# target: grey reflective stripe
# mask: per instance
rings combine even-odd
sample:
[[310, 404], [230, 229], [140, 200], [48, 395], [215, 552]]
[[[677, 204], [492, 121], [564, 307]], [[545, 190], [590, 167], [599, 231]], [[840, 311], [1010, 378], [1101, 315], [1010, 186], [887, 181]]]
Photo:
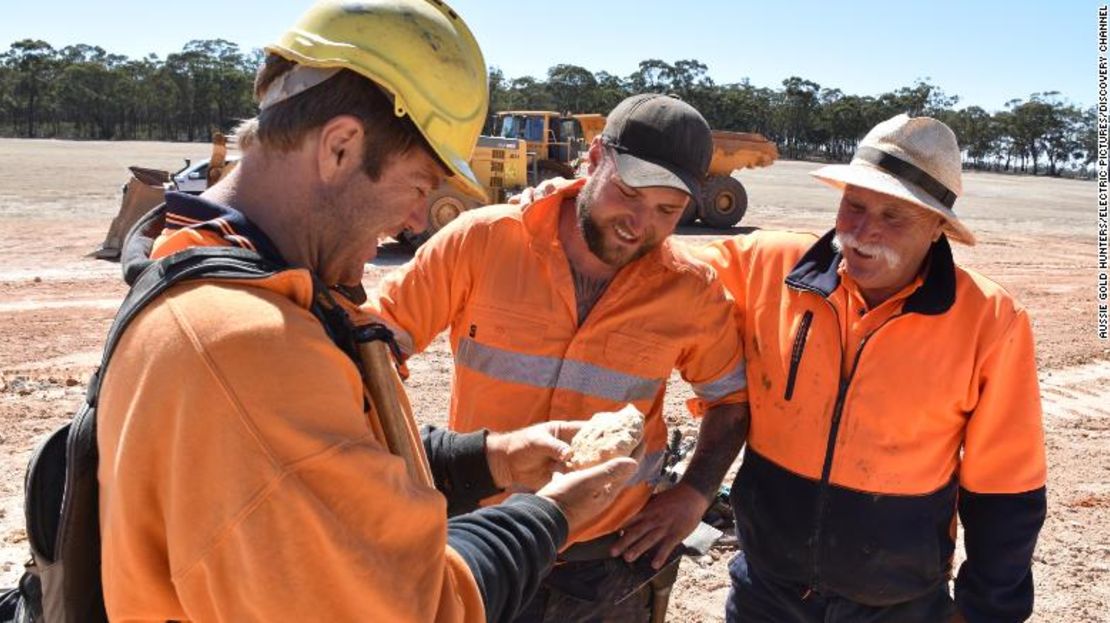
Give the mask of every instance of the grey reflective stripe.
[[699, 398], [711, 402], [722, 399], [735, 392], [745, 389], [747, 386], [745, 362], [742, 358], [734, 369], [719, 379], [710, 382], [698, 384], [693, 384], [692, 389]]
[[628, 402], [653, 399], [663, 383], [663, 379], [650, 379], [620, 372], [592, 364], [571, 360], [563, 360], [563, 366], [557, 382], [557, 387], [620, 402]]
[[629, 374], [592, 364], [559, 358], [518, 353], [479, 343], [470, 338], [462, 338], [455, 360], [458, 364], [500, 380], [545, 388], [563, 389], [618, 402], [628, 402], [653, 399], [663, 383], [665, 379], [651, 379]]
[[637, 471], [628, 483], [631, 485], [645, 482], [653, 486], [657, 484], [661, 477], [662, 473], [662, 469], [665, 453], [662, 449], [645, 455], [641, 460]]

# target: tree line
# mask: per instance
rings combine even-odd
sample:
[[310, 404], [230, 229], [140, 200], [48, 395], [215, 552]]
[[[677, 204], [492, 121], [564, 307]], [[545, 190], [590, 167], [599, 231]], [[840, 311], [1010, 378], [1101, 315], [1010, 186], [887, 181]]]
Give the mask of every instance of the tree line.
[[[925, 79], [880, 95], [854, 95], [796, 76], [785, 79], [780, 88], [757, 87], [746, 81], [718, 85], [708, 75], [708, 66], [692, 58], [671, 63], [649, 58], [627, 77], [568, 64], [551, 66], [545, 78], [507, 77], [495, 66], [490, 72], [491, 110], [549, 110], [605, 113], [630, 93], [671, 92], [696, 106], [715, 129], [761, 133], [777, 143], [784, 158], [848, 161], [862, 136], [875, 124], [898, 113], [933, 116], [949, 124], [959, 136], [967, 168], [1054, 175], [1091, 176], [1098, 149], [1095, 108], [1081, 109], [1055, 91], [1042, 92], [1006, 102], [1005, 109], [991, 112], [977, 106], [958, 107], [959, 99]], [[227, 40], [193, 40], [173, 54], [132, 59], [85, 44], [56, 49], [44, 41], [27, 39], [13, 43], [0, 57], [0, 136], [114, 140], [207, 140], [214, 131], [227, 131], [257, 111], [252, 98], [253, 75], [263, 56], [260, 50], [245, 51]]]
[[0, 57], [0, 135], [10, 137], [127, 140], [207, 141], [213, 131], [229, 129], [239, 119], [252, 117], [256, 109], [251, 97], [254, 72], [261, 60], [261, 52], [244, 53], [236, 44], [223, 40], [190, 41], [181, 50], [162, 59], [153, 54], [138, 60], [110, 53], [100, 47], [81, 44], [56, 49], [44, 41], [25, 39], [14, 43]]

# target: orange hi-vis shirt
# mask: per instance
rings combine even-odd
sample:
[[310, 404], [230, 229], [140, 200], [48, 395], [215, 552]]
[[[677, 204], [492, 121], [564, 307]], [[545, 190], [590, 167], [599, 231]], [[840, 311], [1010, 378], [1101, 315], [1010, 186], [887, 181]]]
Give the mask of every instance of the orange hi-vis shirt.
[[632, 403], [645, 414], [646, 453], [635, 481], [592, 525], [570, 536], [568, 542], [584, 541], [619, 530], [647, 501], [660, 467], [668, 436], [662, 412], [667, 379], [676, 368], [695, 390], [695, 413], [716, 405], [744, 402], [747, 398], [744, 364], [730, 304], [707, 266], [687, 256], [684, 246], [669, 238], [656, 250], [621, 269], [579, 327], [571, 268], [556, 234], [562, 201], [574, 197], [585, 181], [580, 180], [528, 206], [493, 206], [465, 213], [421, 246], [414, 259], [385, 278], [368, 304], [394, 331], [405, 353], [421, 352], [440, 333], [448, 328], [455, 363], [450, 408], [450, 428], [465, 432], [484, 427], [502, 432], [550, 420], [579, 420]]
[[[387, 452], [376, 415], [364, 411], [364, 386], [354, 363], [333, 344], [310, 309], [313, 292], [311, 277], [305, 269], [289, 269], [262, 280], [185, 282], [149, 304], [125, 331], [105, 375], [98, 410], [100, 509], [105, 599], [110, 620], [131, 622], [176, 621], [486, 621], [478, 584], [464, 559], [448, 545], [446, 503], [440, 492], [412, 481], [402, 459]], [[251, 249], [250, 240], [239, 240], [229, 224], [216, 221], [209, 228], [227, 228], [222, 234], [195, 227], [166, 232], [155, 246], [154, 258], [196, 245], [234, 243]]]
[[833, 292], [828, 298], [829, 302], [837, 311], [837, 316], [842, 334], [841, 343], [845, 346], [841, 369], [843, 378], [849, 377], [859, 352], [854, 346], [860, 345], [876, 330], [893, 317], [902, 311], [904, 301], [921, 286], [923, 281], [919, 274], [910, 283], [881, 304], [872, 309], [868, 307], [858, 286], [842, 266], [837, 269], [837, 273], [840, 277], [843, 287]]

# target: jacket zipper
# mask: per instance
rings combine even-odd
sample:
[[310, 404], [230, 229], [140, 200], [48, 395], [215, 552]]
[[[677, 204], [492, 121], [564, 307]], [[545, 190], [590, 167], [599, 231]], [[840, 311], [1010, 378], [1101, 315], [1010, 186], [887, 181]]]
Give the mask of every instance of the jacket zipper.
[[[811, 566], [812, 576], [810, 587], [805, 593], [805, 598], [814, 593], [820, 593], [821, 585], [820, 552], [824, 526], [824, 520], [829, 494], [829, 484], [836, 443], [847, 393], [862, 355], [863, 350], [872, 337], [890, 322], [905, 314], [900, 312], [887, 319], [873, 331], [862, 339], [856, 351], [855, 359], [847, 377], [840, 379], [826, 447], [826, 451], [818, 490], [812, 546]], [[839, 314], [834, 306], [822, 292], [806, 287], [793, 286], [800, 290], [812, 292], [821, 296], [837, 319], [839, 327]], [[845, 346], [841, 344], [841, 362], [845, 354]]]
[[813, 315], [813, 310], [807, 310], [804, 314], [798, 329], [798, 332], [795, 338], [791, 354], [790, 368], [784, 395], [784, 400], [790, 401], [793, 395], [798, 369], [804, 350]]

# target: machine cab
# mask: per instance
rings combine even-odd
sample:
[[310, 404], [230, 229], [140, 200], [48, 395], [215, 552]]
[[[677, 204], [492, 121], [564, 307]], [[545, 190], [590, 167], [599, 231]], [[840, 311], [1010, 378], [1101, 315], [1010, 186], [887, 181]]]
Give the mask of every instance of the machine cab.
[[507, 111], [496, 114], [493, 135], [502, 138], [513, 138], [525, 140], [530, 157], [538, 161], [550, 161], [566, 165], [577, 159], [588, 146], [582, 125], [576, 116], [564, 115], [551, 111]]

